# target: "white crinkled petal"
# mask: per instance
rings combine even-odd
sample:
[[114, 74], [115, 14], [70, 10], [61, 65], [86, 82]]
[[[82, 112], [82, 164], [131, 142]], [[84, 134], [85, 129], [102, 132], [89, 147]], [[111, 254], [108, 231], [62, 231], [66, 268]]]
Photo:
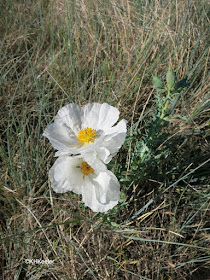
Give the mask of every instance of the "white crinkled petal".
[[[97, 142], [96, 145], [102, 146], [107, 149], [109, 150], [110, 154], [114, 156], [118, 151], [121, 147], [125, 140], [126, 135], [127, 131], [126, 125], [126, 121], [123, 119], [115, 126], [106, 131], [105, 134], [100, 137]], [[111, 157], [110, 156], [108, 161], [108, 159], [103, 162], [107, 163], [110, 161]]]
[[90, 178], [93, 180], [91, 180], [96, 189], [96, 196], [98, 200], [101, 203], [106, 204], [110, 202], [110, 201], [114, 201], [119, 200], [120, 189], [120, 185], [116, 177], [111, 171], [107, 170], [106, 172], [100, 172], [97, 177], [93, 178]]
[[104, 130], [108, 129], [114, 125], [117, 121], [119, 117], [119, 110], [116, 108], [106, 103], [101, 104], [99, 103], [91, 103], [93, 104], [88, 104], [83, 107], [82, 109], [84, 116], [83, 114], [82, 128], [90, 127], [91, 128], [98, 130]]
[[51, 182], [51, 186], [55, 192], [60, 193], [64, 193], [68, 191], [72, 191], [76, 193], [77, 194], [81, 194], [82, 190], [83, 179], [83, 175], [80, 169], [81, 164], [82, 160], [81, 159], [67, 156], [61, 156], [56, 160], [54, 164], [49, 171], [49, 177]]
[[97, 150], [97, 156], [104, 162], [106, 162], [107, 158], [109, 158], [110, 154], [109, 150], [103, 147], [99, 147]]
[[91, 145], [89, 148], [87, 145], [87, 148], [85, 147], [79, 151], [82, 157], [92, 168], [97, 170], [100, 171], [104, 171], [107, 169], [105, 164], [104, 163], [109, 156], [110, 154], [108, 150], [106, 148], [94, 146], [95, 145]]
[[76, 104], [72, 104], [72, 103], [61, 108], [58, 112], [55, 118], [55, 122], [63, 123], [73, 131], [76, 133], [81, 129], [81, 127], [83, 116], [83, 112], [80, 106]]
[[48, 125], [43, 134], [44, 136], [48, 138], [53, 147], [58, 150], [63, 152], [70, 151], [71, 151], [71, 149], [79, 148], [82, 146], [81, 145], [77, 139], [76, 136], [73, 131], [69, 128], [63, 123], [59, 123], [55, 122], [49, 125]]
[[92, 211], [97, 212], [105, 212], [111, 209], [118, 204], [119, 197], [120, 193], [120, 187], [119, 183], [117, 179], [113, 173], [107, 170], [106, 172], [100, 172], [99, 171], [98, 176], [86, 176], [84, 182], [84, 184], [82, 188], [82, 197], [83, 201]]

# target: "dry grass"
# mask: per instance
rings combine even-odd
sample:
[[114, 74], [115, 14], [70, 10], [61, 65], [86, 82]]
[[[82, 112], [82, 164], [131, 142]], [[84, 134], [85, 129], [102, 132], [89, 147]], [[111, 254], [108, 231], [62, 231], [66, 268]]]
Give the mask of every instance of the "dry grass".
[[[99, 279], [103, 280], [122, 279], [198, 279], [207, 280], [209, 269], [208, 244], [209, 240], [208, 209], [208, 140], [209, 112], [208, 89], [209, 82], [208, 69], [209, 48], [208, 43], [208, 31], [209, 19], [207, 15], [208, 1], [137, 1], [117, 0], [105, 1], [56, 1], [44, 0], [24, 3], [20, 1], [8, 1], [2, 4], [1, 15], [1, 69], [0, 73], [1, 93], [0, 100], [2, 117], [0, 121], [1, 133], [0, 155], [3, 160], [0, 168], [1, 188], [0, 205], [0, 225], [1, 243], [0, 252], [2, 280], [19, 279], [64, 279]], [[119, 154], [110, 166], [121, 182], [122, 198], [120, 205], [107, 214], [96, 214], [82, 205], [78, 196], [70, 192], [63, 195], [54, 193], [50, 187], [47, 174], [54, 161], [54, 151], [42, 134], [47, 124], [51, 122], [58, 109], [69, 102], [75, 102], [82, 105], [93, 101], [109, 103], [119, 108], [122, 117], [128, 120], [129, 138]], [[156, 73], [164, 79], [170, 62], [177, 71], [180, 79], [187, 76], [189, 85], [181, 94], [175, 105], [174, 115], [184, 116], [185, 120], [174, 117], [172, 124], [164, 129], [170, 135], [157, 143], [156, 150], [171, 148], [171, 155], [167, 158], [160, 158], [159, 170], [145, 164], [140, 171], [134, 169], [135, 157], [132, 148], [136, 140], [145, 136], [147, 123], [155, 110], [154, 101], [155, 91], [151, 83], [152, 77]], [[55, 260], [52, 265], [26, 264], [25, 259]], [[162, 167], [162, 174], [158, 173]]]

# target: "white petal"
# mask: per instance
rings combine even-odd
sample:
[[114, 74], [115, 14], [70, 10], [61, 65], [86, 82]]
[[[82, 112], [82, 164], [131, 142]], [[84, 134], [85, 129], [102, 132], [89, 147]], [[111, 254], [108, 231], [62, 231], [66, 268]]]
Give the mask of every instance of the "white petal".
[[63, 123], [73, 131], [76, 133], [77, 132], [81, 129], [81, 125], [83, 117], [83, 112], [78, 104], [68, 104], [60, 109], [57, 114], [55, 118], [55, 122], [58, 122]]
[[[118, 151], [121, 147], [125, 140], [127, 130], [126, 125], [126, 121], [123, 119], [115, 126], [106, 131], [105, 130], [105, 135], [103, 135], [97, 140], [96, 145], [102, 146], [107, 149], [109, 150], [110, 154], [114, 156]], [[108, 158], [108, 159], [103, 162], [107, 163], [109, 162], [111, 157]]]
[[100, 172], [97, 177], [91, 178], [91, 180], [96, 189], [96, 192], [97, 198], [101, 203], [106, 204], [110, 202], [110, 201], [114, 201], [119, 200], [120, 189], [120, 185], [116, 177], [111, 171], [107, 170], [105, 171], [107, 172]]
[[57, 151], [54, 156], [54, 157], [58, 157], [66, 155], [69, 155], [73, 153], [71, 151], [67, 151], [61, 152], [63, 151]]
[[81, 194], [83, 181], [83, 175], [80, 169], [81, 163], [81, 159], [76, 158], [67, 156], [61, 156], [56, 160], [54, 164], [49, 171], [49, 177], [51, 182], [51, 186], [55, 192], [60, 193], [64, 193], [68, 191], [72, 191], [76, 193], [77, 194]]
[[45, 130], [43, 134], [46, 138], [47, 137], [54, 148], [63, 152], [70, 151], [71, 151], [71, 149], [79, 148], [82, 146], [81, 145], [77, 139], [76, 136], [72, 130], [65, 125], [67, 124], [54, 122], [55, 123], [50, 124]]
[[94, 145], [90, 145], [88, 146], [90, 147], [86, 146], [82, 149], [80, 149], [80, 153], [83, 159], [95, 170], [101, 171], [105, 171], [107, 169], [105, 163], [104, 165], [105, 160], [109, 157], [110, 153], [109, 152], [106, 148], [100, 147], [98, 147]]
[[106, 103], [101, 104], [99, 103], [91, 103], [93, 104], [88, 104], [83, 107], [82, 109], [84, 116], [82, 124], [82, 128], [90, 127], [91, 128], [98, 130], [104, 130], [108, 129], [114, 125], [117, 121], [119, 117], [119, 110], [116, 108]]
[[98, 176], [86, 176], [83, 187], [82, 188], [82, 194], [83, 202], [95, 212], [105, 212], [117, 205], [118, 203], [120, 192], [120, 187], [119, 183], [117, 179], [113, 173], [107, 170], [106, 172], [99, 172]]

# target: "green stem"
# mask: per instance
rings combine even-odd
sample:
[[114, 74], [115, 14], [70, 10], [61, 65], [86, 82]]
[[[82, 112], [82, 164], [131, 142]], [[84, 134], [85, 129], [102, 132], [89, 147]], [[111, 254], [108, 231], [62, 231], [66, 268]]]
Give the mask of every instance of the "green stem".
[[[165, 116], [165, 114], [167, 110], [169, 102], [169, 98], [171, 93], [170, 90], [170, 88], [168, 88], [168, 90], [166, 98], [166, 102], [163, 109], [162, 108], [162, 112], [157, 124], [156, 123], [156, 127], [159, 127], [160, 126], [162, 121]], [[156, 133], [155, 129], [153, 129], [151, 135], [147, 144], [151, 143], [152, 142], [154, 137]]]
[[166, 111], [168, 107], [169, 100], [170, 94], [170, 89], [168, 89], [167, 97], [166, 98], [167, 100], [165, 104], [161, 114], [160, 119], [163, 119], [165, 116]]

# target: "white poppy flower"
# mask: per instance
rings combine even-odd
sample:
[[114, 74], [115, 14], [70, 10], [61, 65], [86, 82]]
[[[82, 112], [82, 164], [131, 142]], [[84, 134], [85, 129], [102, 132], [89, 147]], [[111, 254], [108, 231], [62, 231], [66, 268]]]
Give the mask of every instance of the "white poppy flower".
[[103, 171], [106, 169], [104, 163], [107, 164], [118, 151], [122, 145], [125, 139], [127, 130], [126, 127], [126, 122], [123, 118], [117, 125], [113, 126], [117, 121], [119, 117], [119, 110], [116, 108], [105, 103], [101, 104], [97, 103], [92, 103], [81, 107], [75, 104], [69, 104], [60, 109], [55, 117], [55, 121], [46, 128], [43, 135], [47, 137], [55, 149], [57, 149], [55, 156], [59, 156], [69, 154], [80, 154], [88, 164], [97, 169]]
[[77, 194], [82, 194], [82, 199], [86, 206], [88, 206], [92, 211], [97, 212], [105, 212], [117, 205], [119, 198], [120, 190], [120, 186], [118, 181], [115, 175], [111, 171], [107, 170], [103, 172], [93, 169], [90, 165], [81, 158], [65, 155], [59, 157], [51, 168], [49, 172], [49, 176], [51, 183], [51, 185], [55, 192], [60, 193], [64, 193], [70, 191], [72, 191]]

